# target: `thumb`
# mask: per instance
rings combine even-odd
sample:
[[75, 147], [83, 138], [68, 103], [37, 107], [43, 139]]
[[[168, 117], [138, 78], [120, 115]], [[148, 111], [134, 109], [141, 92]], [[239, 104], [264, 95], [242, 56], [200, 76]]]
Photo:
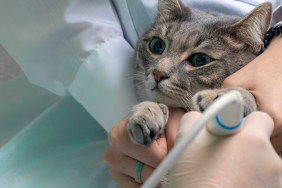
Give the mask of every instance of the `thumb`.
[[179, 131], [177, 137], [178, 139], [183, 136], [187, 134], [194, 124], [195, 122], [199, 120], [202, 115], [200, 112], [192, 111], [193, 112], [186, 113], [182, 118], [180, 122], [180, 126]]
[[185, 113], [185, 110], [178, 108], [174, 108], [176, 109], [170, 109], [169, 117], [168, 122], [166, 128], [166, 136], [168, 151], [174, 146], [175, 141], [177, 133], [180, 123], [180, 121], [182, 117]]
[[[178, 142], [181, 137], [187, 136], [192, 128], [194, 128], [195, 124], [202, 116], [203, 115], [199, 112], [194, 111], [192, 112], [186, 113], [181, 120], [180, 127], [177, 137], [177, 140]], [[216, 143], [220, 140], [224, 139], [224, 137], [217, 136], [212, 134], [208, 131], [206, 127], [204, 127], [196, 136], [194, 140], [192, 145], [193, 145], [196, 147], [207, 147]]]
[[274, 127], [274, 123], [271, 117], [266, 113], [257, 111], [258, 112], [254, 112], [247, 116], [244, 122], [245, 128], [244, 127], [245, 131], [243, 131], [247, 134], [259, 136], [261, 136], [269, 140], [270, 136], [271, 137]]

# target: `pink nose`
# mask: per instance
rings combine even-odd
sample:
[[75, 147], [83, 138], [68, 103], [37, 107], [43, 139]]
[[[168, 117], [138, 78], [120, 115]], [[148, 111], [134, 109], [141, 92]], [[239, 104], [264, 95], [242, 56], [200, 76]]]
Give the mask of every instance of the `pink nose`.
[[155, 71], [153, 72], [156, 83], [158, 83], [163, 80], [166, 79], [170, 78], [169, 77], [167, 74], [163, 72], [156, 69], [157, 70], [153, 70]]

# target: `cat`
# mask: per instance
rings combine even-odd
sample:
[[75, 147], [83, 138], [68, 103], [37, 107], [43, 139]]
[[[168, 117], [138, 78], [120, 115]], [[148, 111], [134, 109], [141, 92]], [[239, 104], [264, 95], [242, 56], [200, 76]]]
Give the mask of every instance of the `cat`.
[[197, 110], [202, 112], [218, 97], [231, 90], [236, 90], [240, 92], [243, 98], [244, 114], [245, 116], [256, 110], [257, 106], [254, 97], [247, 90], [240, 88], [222, 88], [221, 86], [225, 78], [243, 67], [256, 57], [263, 52], [263, 37], [269, 26], [271, 19], [272, 11], [272, 7], [271, 3], [267, 2], [260, 5], [253, 10], [247, 15], [242, 18], [223, 14], [215, 12], [206, 12], [190, 8], [186, 6], [179, 0], [159, 0], [157, 14], [154, 22], [150, 29], [138, 40], [135, 50], [135, 70], [134, 85], [137, 97], [140, 103], [133, 107], [132, 112], [130, 113], [127, 128], [130, 139], [136, 144], [149, 145], [160, 136], [163, 132], [169, 116], [169, 107], [177, 107], [184, 108], [188, 111]]

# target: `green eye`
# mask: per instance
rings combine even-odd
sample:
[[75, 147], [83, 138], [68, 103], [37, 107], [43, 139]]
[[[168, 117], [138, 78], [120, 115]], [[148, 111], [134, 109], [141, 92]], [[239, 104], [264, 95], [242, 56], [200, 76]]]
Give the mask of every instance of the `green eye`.
[[194, 53], [196, 54], [192, 54], [189, 58], [188, 61], [190, 62], [193, 67], [199, 67], [207, 64], [213, 61], [214, 60], [207, 55], [203, 53]]
[[160, 55], [163, 53], [166, 47], [165, 43], [164, 42], [164, 41], [157, 37], [154, 37], [149, 44], [149, 48], [152, 53]]

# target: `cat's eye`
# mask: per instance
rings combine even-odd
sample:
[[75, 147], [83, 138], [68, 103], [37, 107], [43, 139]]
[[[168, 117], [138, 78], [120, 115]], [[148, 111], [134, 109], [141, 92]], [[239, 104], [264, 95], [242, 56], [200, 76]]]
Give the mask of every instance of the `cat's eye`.
[[213, 61], [213, 59], [207, 55], [203, 53], [194, 53], [196, 54], [192, 54], [188, 59], [188, 60], [191, 64], [194, 67], [198, 67], [208, 64]]
[[149, 49], [152, 53], [160, 55], [163, 53], [166, 47], [165, 42], [158, 37], [154, 37], [150, 42], [149, 45]]

